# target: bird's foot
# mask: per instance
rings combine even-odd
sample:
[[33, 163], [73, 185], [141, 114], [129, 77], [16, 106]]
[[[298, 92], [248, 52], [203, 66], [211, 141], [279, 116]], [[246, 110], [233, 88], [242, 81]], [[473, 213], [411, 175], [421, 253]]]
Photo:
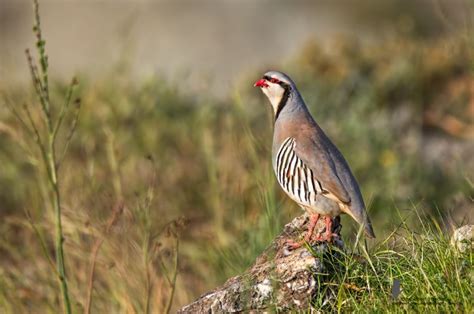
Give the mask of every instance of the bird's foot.
[[320, 242], [332, 242], [333, 238], [335, 238], [339, 236], [337, 233], [331, 233], [333, 232], [327, 233], [329, 232], [325, 232], [323, 233], [316, 233], [311, 237], [311, 241], [308, 241], [309, 243], [314, 244]]
[[313, 235], [313, 236], [311, 239], [311, 243], [324, 242], [332, 242], [334, 238], [338, 236], [336, 233], [332, 233], [332, 232], [330, 233], [324, 233], [324, 235], [320, 233], [318, 234]]
[[[286, 242], [286, 247], [290, 250], [295, 250], [307, 244], [311, 246], [315, 245], [319, 243], [327, 242], [331, 242], [332, 238], [331, 236], [328, 241], [326, 235], [317, 234], [313, 234], [310, 239], [304, 238], [303, 240], [297, 241], [291, 239], [287, 239]], [[335, 234], [331, 235], [335, 237]]]
[[305, 241], [304, 240], [300, 241], [295, 241], [291, 239], [287, 239], [286, 242], [286, 247], [287, 245], [288, 249], [293, 250], [297, 249], [304, 245]]
[[287, 239], [286, 241], [286, 245], [289, 250], [295, 250], [307, 244], [311, 246], [313, 246], [319, 243], [332, 243], [334, 238], [338, 236], [336, 233], [331, 233], [329, 234], [325, 232], [323, 233], [316, 233], [312, 235], [310, 239], [304, 238], [304, 239], [300, 241], [296, 241], [291, 239]]
[[324, 238], [319, 234], [311, 234], [307, 233], [303, 240], [297, 241], [291, 239], [287, 239], [286, 241], [286, 245], [290, 250], [294, 250], [303, 246], [306, 244], [313, 245], [319, 242], [323, 242]]
[[325, 241], [325, 237], [323, 237], [321, 233], [316, 233], [315, 235], [314, 233], [311, 239], [311, 242], [314, 243], [323, 242]]
[[313, 245], [324, 242], [329, 243], [333, 242], [333, 238], [337, 237], [339, 235], [332, 232], [332, 224], [333, 226], [332, 218], [328, 216], [324, 218], [326, 223], [326, 228], [325, 232], [321, 232], [315, 233], [314, 230], [318, 220], [319, 220], [320, 214], [315, 214], [310, 216], [310, 220], [306, 234], [303, 240], [299, 241], [295, 241], [289, 238], [286, 242], [287, 247], [291, 250], [294, 250], [301, 247], [306, 243], [312, 246]]
[[320, 238], [318, 240], [322, 242], [326, 242], [331, 243], [334, 237], [338, 236], [337, 234], [332, 232], [332, 228], [333, 224], [332, 218], [328, 216], [325, 217], [326, 229], [323, 237], [320, 233], [316, 236]]

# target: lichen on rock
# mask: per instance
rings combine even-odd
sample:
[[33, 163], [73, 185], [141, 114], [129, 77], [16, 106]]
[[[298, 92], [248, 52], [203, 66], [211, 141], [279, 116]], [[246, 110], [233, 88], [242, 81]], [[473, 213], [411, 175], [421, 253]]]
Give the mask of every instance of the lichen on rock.
[[[341, 226], [339, 216], [334, 220], [333, 231], [336, 235], [332, 244], [318, 243], [312, 246], [303, 246], [294, 250], [289, 250], [287, 244], [288, 239], [297, 240], [305, 228], [308, 220], [306, 215], [301, 215], [285, 226], [283, 231], [256, 260], [254, 264], [243, 274], [229, 279], [221, 286], [203, 295], [195, 301], [179, 310], [178, 313], [228, 313], [245, 311], [276, 310], [283, 311], [309, 308], [312, 301], [319, 294], [324, 293], [323, 299], [334, 297], [329, 288], [322, 289], [321, 285], [327, 277], [324, 273], [332, 271], [332, 267], [326, 267], [327, 260], [335, 260], [327, 257], [335, 257], [343, 247], [343, 243], [340, 237]], [[316, 227], [315, 232], [325, 232], [325, 226], [321, 220]]]
[[473, 249], [474, 247], [474, 225], [465, 225], [455, 230], [451, 239], [451, 244], [458, 249], [461, 253], [465, 252], [469, 249]]

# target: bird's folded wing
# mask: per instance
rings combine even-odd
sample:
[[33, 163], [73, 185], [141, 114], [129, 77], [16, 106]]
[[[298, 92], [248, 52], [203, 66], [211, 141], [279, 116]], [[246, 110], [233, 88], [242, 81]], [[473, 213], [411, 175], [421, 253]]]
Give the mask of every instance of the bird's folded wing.
[[312, 170], [315, 178], [320, 182], [323, 189], [331, 193], [339, 199], [342, 203], [349, 204], [351, 199], [341, 180], [337, 175], [335, 164], [330, 155], [324, 147], [316, 141], [315, 141], [310, 138], [301, 138], [296, 141], [294, 150], [296, 155]]

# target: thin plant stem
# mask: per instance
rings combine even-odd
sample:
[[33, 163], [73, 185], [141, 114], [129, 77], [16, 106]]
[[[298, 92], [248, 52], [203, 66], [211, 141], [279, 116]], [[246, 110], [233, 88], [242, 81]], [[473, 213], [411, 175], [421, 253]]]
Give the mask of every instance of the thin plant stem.
[[86, 305], [84, 309], [84, 314], [89, 314], [91, 310], [93, 285], [95, 272], [95, 267], [98, 253], [105, 239], [105, 236], [108, 235], [112, 227], [115, 223], [119, 217], [119, 215], [123, 212], [124, 202], [119, 201], [114, 208], [112, 215], [109, 219], [106, 226], [104, 234], [96, 239], [96, 240], [91, 253], [91, 259], [89, 276], [88, 281], [88, 287], [86, 301]]
[[66, 100], [63, 106], [62, 107], [56, 122], [53, 133], [53, 138], [55, 139], [62, 124], [63, 120], [71, 102], [72, 97], [74, 92], [74, 90], [78, 83], [76, 78], [73, 78], [73, 79], [69, 86], [67, 93]]
[[179, 254], [178, 256], [179, 248], [179, 238], [176, 234], [176, 241], [175, 252], [174, 261], [173, 274], [171, 284], [171, 290], [169, 298], [168, 298], [165, 310], [165, 313], [169, 313], [171, 309], [172, 302], [174, 298], [174, 292], [175, 294], [177, 276], [178, 272], [179, 262]]
[[61, 200], [59, 188], [59, 183], [55, 161], [55, 149], [54, 144], [53, 135], [50, 131], [48, 135], [48, 160], [50, 175], [50, 182], [53, 193], [53, 205], [55, 213], [56, 237], [55, 241], [56, 259], [64, 305], [65, 311], [67, 313], [71, 313], [71, 307], [68, 293], [68, 289], [64, 259], [63, 241], [64, 241], [63, 235], [61, 213]]
[[[54, 108], [51, 106], [48, 79], [48, 58], [45, 48], [46, 43], [42, 35], [38, 0], [33, 0], [34, 14], [34, 22], [33, 31], [36, 37], [36, 46], [38, 54], [39, 64], [39, 69], [29, 50], [25, 51], [28, 64], [35, 91], [39, 101], [39, 107], [41, 114], [41, 125], [37, 124], [29, 107], [25, 105], [23, 108], [27, 118], [24, 120], [16, 110], [12, 110], [24, 128], [34, 139], [36, 144], [40, 151], [43, 163], [46, 170], [50, 193], [50, 201], [54, 209], [55, 231], [56, 274], [59, 280], [64, 312], [71, 313], [71, 303], [68, 290], [63, 244], [64, 240], [62, 225], [60, 182], [58, 174], [58, 160], [56, 150], [56, 139], [65, 115], [69, 110], [69, 106], [77, 81], [73, 78], [66, 95], [66, 99], [60, 110], [59, 116], [54, 120], [52, 113]], [[61, 159], [62, 161], [76, 127], [80, 105], [79, 101], [76, 101], [77, 105], [63, 151]]]
[[27, 220], [30, 226], [33, 230], [39, 240], [43, 253], [49, 264], [54, 272], [56, 272], [56, 268], [54, 263], [49, 254], [48, 253], [47, 245], [46, 244], [43, 237], [37, 227], [34, 223], [28, 210], [25, 209], [25, 214], [27, 218]]

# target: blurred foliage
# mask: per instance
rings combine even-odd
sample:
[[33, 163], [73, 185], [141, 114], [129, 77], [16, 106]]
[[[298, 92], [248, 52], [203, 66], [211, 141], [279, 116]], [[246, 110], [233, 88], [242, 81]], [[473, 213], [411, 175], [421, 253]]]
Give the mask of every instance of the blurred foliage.
[[[174, 309], [246, 268], [290, 218], [300, 212], [296, 205], [286, 198], [275, 183], [271, 166], [272, 119], [267, 101], [258, 90], [250, 90], [251, 83], [267, 69], [261, 69], [244, 78], [245, 87], [236, 87], [225, 101], [186, 93], [176, 84], [159, 77], [151, 77], [136, 81], [130, 80], [126, 66], [120, 65], [100, 82], [83, 75], [79, 89], [83, 105], [77, 131], [60, 172], [63, 203], [66, 260], [72, 298], [76, 309], [84, 307], [90, 253], [97, 238], [106, 235], [97, 257], [92, 308], [96, 312], [119, 311], [142, 312], [149, 308], [162, 312], [170, 293], [166, 275], [173, 263], [174, 238], [180, 237], [180, 261]], [[473, 159], [474, 85], [472, 77], [472, 45], [462, 38], [447, 38], [434, 41], [395, 39], [367, 44], [341, 39], [324, 48], [312, 41], [293, 59], [278, 67], [293, 77], [316, 119], [345, 155], [362, 188], [377, 235], [382, 239], [402, 220], [412, 220], [416, 208], [433, 220], [459, 223], [472, 213], [474, 163]], [[42, 254], [38, 233], [45, 239], [48, 249], [52, 248], [53, 213], [46, 209], [45, 190], [40, 184], [29, 151], [31, 147], [12, 116], [2, 105], [0, 109], [0, 213], [2, 221], [0, 227], [0, 308], [10, 311], [54, 311], [59, 303], [47, 258]], [[2, 101], [17, 106], [35, 101], [32, 89], [21, 88], [2, 91]], [[108, 232], [106, 225], [118, 203], [124, 203], [123, 212]], [[67, 83], [58, 81], [52, 84], [51, 97], [53, 101], [67, 89]], [[344, 233], [350, 238], [356, 225], [344, 217]], [[173, 232], [159, 233], [171, 226]], [[26, 219], [25, 210], [31, 214], [31, 220]]]

